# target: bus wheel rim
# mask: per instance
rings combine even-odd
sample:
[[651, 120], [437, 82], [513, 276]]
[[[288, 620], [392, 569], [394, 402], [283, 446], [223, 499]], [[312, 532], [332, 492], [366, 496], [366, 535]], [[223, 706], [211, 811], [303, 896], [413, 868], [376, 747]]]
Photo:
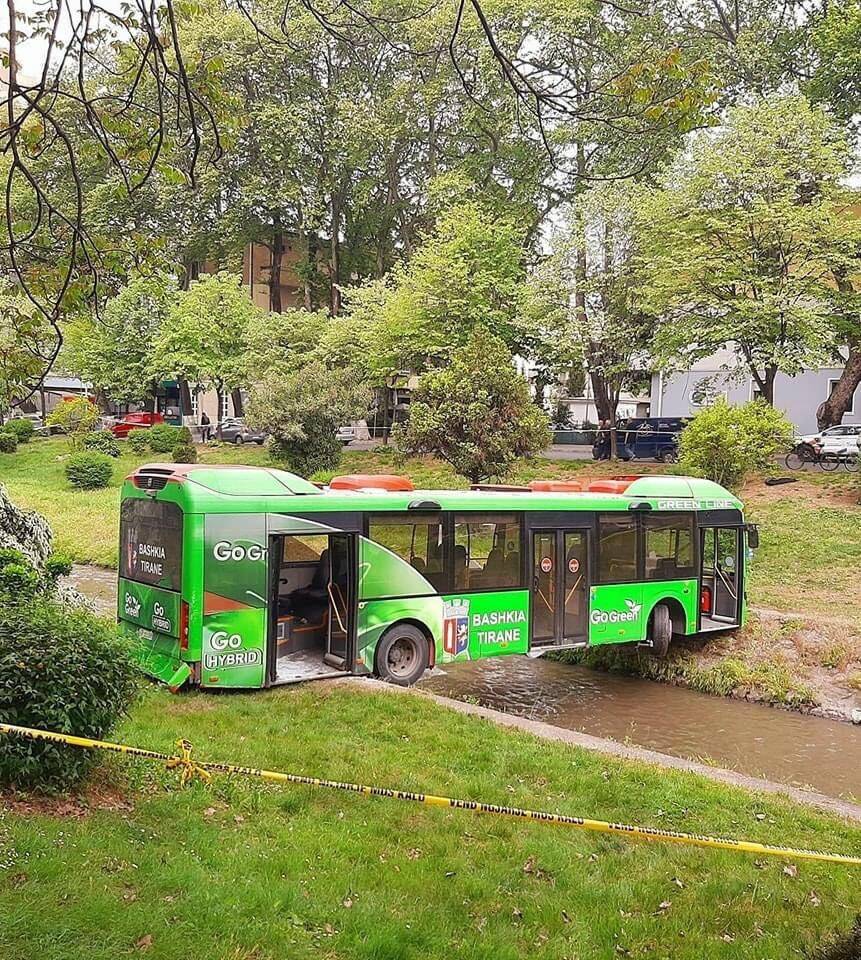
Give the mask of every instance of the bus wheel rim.
[[392, 645], [388, 652], [387, 663], [389, 670], [393, 675], [401, 677], [409, 675], [413, 670], [417, 657], [417, 653], [414, 641], [406, 637], [399, 637]]

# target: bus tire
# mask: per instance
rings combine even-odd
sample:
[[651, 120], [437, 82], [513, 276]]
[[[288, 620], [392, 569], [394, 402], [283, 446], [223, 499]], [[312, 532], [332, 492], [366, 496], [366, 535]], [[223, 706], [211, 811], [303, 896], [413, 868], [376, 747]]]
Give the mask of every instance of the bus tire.
[[419, 680], [427, 668], [429, 659], [428, 640], [421, 630], [411, 624], [401, 623], [389, 628], [383, 635], [378, 644], [375, 657], [376, 674], [383, 680], [400, 686], [410, 686]]
[[657, 604], [652, 612], [649, 624], [649, 638], [652, 654], [658, 657], [663, 657], [667, 654], [672, 637], [672, 622], [669, 609], [665, 604]]

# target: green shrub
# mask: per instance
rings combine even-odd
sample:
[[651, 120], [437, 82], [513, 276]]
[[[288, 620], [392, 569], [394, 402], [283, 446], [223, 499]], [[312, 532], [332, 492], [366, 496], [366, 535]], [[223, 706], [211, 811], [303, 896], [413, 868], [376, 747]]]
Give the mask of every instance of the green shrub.
[[149, 447], [149, 429], [145, 428], [134, 428], [128, 432], [127, 437], [128, 445], [131, 451], [137, 454], [143, 454]]
[[[70, 607], [45, 597], [29, 598], [20, 603], [4, 596], [0, 605], [0, 721], [95, 738], [105, 737], [130, 707], [136, 684], [134, 667], [112, 624], [84, 610]], [[58, 744], [4, 736], [0, 740], [0, 782], [17, 787], [37, 787], [48, 790], [66, 789], [80, 781], [95, 760], [95, 753]]]
[[81, 438], [93, 430], [99, 420], [99, 408], [85, 396], [78, 396], [73, 398], [62, 400], [49, 414], [46, 420], [47, 426], [57, 426], [68, 435], [71, 446], [76, 448]]
[[707, 478], [729, 488], [738, 488], [748, 473], [770, 469], [775, 456], [790, 445], [793, 435], [793, 428], [782, 412], [760, 400], [732, 407], [722, 398], [711, 406], [701, 411], [680, 434], [679, 463], [682, 473]]
[[197, 463], [197, 452], [195, 446], [190, 443], [180, 443], [173, 448], [172, 455], [173, 462], [178, 463]]
[[84, 448], [88, 450], [94, 450], [114, 458], [120, 457], [120, 449], [117, 440], [110, 431], [106, 430], [92, 432], [84, 436], [82, 443]]
[[13, 453], [17, 450], [18, 442], [16, 435], [5, 430], [0, 430], [0, 453]]
[[171, 452], [178, 442], [180, 429], [175, 426], [167, 424], [157, 424], [147, 430], [149, 447], [153, 452], [162, 453], [166, 453]]
[[76, 454], [71, 457], [65, 467], [65, 473], [72, 486], [84, 490], [106, 487], [111, 480], [113, 468], [111, 458], [102, 453], [94, 451], [89, 451]]
[[31, 420], [24, 418], [16, 418], [7, 422], [4, 428], [6, 432], [12, 433], [16, 436], [18, 443], [26, 443], [30, 441], [34, 433], [34, 427]]
[[185, 426], [179, 427], [177, 438], [178, 444], [193, 444], [194, 440], [192, 432], [189, 427]]
[[44, 565], [44, 573], [48, 582], [55, 583], [62, 576], [70, 576], [72, 569], [72, 560], [63, 554], [55, 554], [48, 557]]

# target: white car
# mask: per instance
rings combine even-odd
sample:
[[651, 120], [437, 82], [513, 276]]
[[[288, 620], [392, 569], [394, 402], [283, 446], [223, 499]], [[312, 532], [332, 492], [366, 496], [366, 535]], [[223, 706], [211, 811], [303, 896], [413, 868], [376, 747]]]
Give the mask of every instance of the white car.
[[821, 447], [823, 453], [832, 453], [836, 454], [846, 450], [854, 453], [858, 446], [861, 435], [861, 424], [845, 424], [831, 427], [818, 433], [798, 437], [795, 443], [810, 443]]

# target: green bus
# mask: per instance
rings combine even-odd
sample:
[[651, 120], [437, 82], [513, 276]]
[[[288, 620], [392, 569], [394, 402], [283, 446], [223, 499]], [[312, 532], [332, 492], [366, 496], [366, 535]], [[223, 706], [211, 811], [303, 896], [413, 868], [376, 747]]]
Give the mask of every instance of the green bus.
[[527, 487], [485, 486], [463, 491], [416, 491], [406, 477], [354, 475], [336, 478], [325, 489], [278, 469], [152, 463], [136, 470], [124, 483], [121, 502], [118, 620], [143, 671], [177, 689], [186, 684], [208, 688], [255, 688], [347, 673], [373, 675], [404, 686], [415, 682], [432, 665], [506, 654], [540, 655], [551, 650], [624, 643], [645, 645], [658, 655], [665, 653], [673, 637], [733, 628], [745, 622], [745, 570], [758, 536], [754, 525], [744, 523], [741, 503], [723, 487], [702, 479], [657, 475], [586, 481], [538, 481]]

